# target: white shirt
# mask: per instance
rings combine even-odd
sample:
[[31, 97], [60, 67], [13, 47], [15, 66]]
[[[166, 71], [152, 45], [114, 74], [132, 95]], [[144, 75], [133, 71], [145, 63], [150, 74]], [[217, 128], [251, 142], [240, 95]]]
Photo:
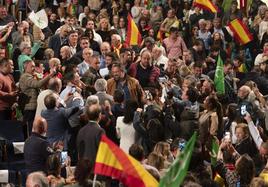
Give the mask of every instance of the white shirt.
[[96, 34], [95, 30], [93, 30], [94, 36], [93, 40], [99, 43], [99, 45], [101, 45], [103, 41], [102, 40], [101, 36], [97, 33]]
[[78, 20], [80, 24], [80, 26], [82, 26], [82, 22], [83, 18], [87, 17], [86, 16], [84, 12], [83, 12], [79, 14], [79, 16]]
[[268, 60], [268, 56], [264, 56], [264, 55], [265, 54], [261, 53], [257, 55], [255, 59], [254, 64], [256, 66], [261, 65], [259, 64], [265, 61]]
[[168, 60], [169, 60], [166, 56], [162, 55], [155, 61], [155, 63], [158, 67], [159, 66], [162, 64], [164, 65], [164, 69], [166, 69]]
[[126, 152], [127, 153], [128, 153], [130, 146], [135, 143], [135, 130], [133, 126], [133, 123], [129, 124], [125, 124], [123, 121], [124, 116], [121, 116], [117, 118], [116, 125], [116, 129], [118, 137], [119, 139], [120, 137], [120, 148]]
[[39, 116], [41, 115], [41, 111], [44, 109], [46, 109], [46, 107], [44, 103], [44, 98], [48, 95], [52, 93], [53, 93], [53, 91], [49, 89], [48, 89], [41, 91], [37, 98], [37, 105], [35, 117]]

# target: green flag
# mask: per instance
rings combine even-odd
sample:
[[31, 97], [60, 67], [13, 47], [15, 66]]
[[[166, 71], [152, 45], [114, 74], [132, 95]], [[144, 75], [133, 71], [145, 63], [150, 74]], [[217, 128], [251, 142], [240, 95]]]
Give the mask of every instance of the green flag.
[[220, 54], [218, 57], [216, 70], [215, 73], [214, 82], [216, 90], [218, 94], [225, 94], [225, 90], [224, 77], [223, 66], [223, 62], [220, 56]]
[[229, 11], [231, 6], [232, 0], [223, 0], [222, 6], [224, 10], [224, 12], [228, 12]]
[[12, 59], [13, 54], [12, 53], [13, 49], [13, 45], [10, 43], [7, 44], [7, 48], [8, 58], [11, 59]]
[[196, 131], [188, 142], [183, 151], [170, 167], [166, 174], [165, 175], [161, 180], [159, 184], [159, 187], [177, 187], [181, 185], [187, 173], [191, 158], [194, 147], [196, 140], [197, 134]]
[[214, 166], [216, 165], [218, 150], [219, 150], [219, 146], [218, 143], [217, 143], [215, 138], [212, 139], [212, 143], [211, 158], [211, 165]]

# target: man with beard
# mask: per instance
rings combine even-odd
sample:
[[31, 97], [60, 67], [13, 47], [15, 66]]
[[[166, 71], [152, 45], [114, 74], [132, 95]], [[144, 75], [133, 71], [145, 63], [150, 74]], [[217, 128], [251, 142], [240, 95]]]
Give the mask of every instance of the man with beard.
[[205, 79], [202, 84], [202, 85], [200, 89], [201, 94], [199, 98], [199, 102], [202, 103], [204, 102], [205, 98], [211, 94], [215, 93], [215, 89], [213, 81], [210, 79]]
[[129, 76], [125, 73], [125, 68], [120, 64], [113, 64], [112, 69], [112, 78], [107, 81], [107, 93], [113, 96], [116, 89], [123, 90], [124, 92], [124, 99], [125, 101], [131, 99], [138, 101], [140, 104], [142, 97], [142, 93], [143, 95], [142, 89], [137, 79], [133, 78]]

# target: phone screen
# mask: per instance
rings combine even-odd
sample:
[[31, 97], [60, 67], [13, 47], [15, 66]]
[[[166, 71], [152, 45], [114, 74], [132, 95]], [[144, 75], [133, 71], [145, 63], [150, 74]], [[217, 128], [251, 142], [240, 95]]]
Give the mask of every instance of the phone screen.
[[75, 87], [72, 87], [71, 92], [72, 94], [75, 93], [76, 89]]
[[242, 105], [240, 111], [242, 116], [246, 115], [247, 110], [246, 109], [246, 105]]
[[67, 151], [63, 151], [62, 153], [61, 151], [61, 163], [64, 164], [67, 159], [68, 156]]

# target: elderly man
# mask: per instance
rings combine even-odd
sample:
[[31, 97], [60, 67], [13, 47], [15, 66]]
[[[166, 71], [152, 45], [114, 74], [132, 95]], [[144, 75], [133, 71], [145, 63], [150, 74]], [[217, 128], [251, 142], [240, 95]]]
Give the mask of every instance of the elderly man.
[[96, 79], [96, 83], [95, 81], [94, 87], [97, 93], [94, 95], [98, 96], [99, 102], [102, 107], [107, 99], [108, 100], [112, 106], [113, 102], [113, 96], [106, 93], [107, 89], [107, 81], [104, 79], [98, 79], [97, 81]]
[[101, 118], [101, 108], [99, 104], [99, 101], [97, 96], [89, 96], [87, 100], [87, 104], [85, 108], [85, 112], [88, 120], [89, 120], [88, 124], [81, 128], [78, 134], [77, 139], [77, 144], [79, 157], [80, 159], [85, 158], [87, 158], [91, 160], [95, 160], [99, 144], [102, 134], [104, 134], [105, 133], [103, 129], [98, 124]]
[[15, 49], [19, 47], [22, 41], [25, 41], [30, 43], [31, 44], [32, 44], [34, 39], [33, 40], [33, 35], [29, 33], [29, 23], [26, 21], [22, 21], [18, 26], [18, 31], [14, 32], [12, 35], [12, 40], [13, 48]]
[[85, 72], [89, 69], [90, 65], [90, 60], [93, 54], [93, 50], [90, 48], [87, 48], [83, 49], [83, 51], [82, 55], [84, 60], [83, 61], [83, 62], [78, 65], [79, 73], [80, 76], [83, 76]]
[[28, 176], [26, 182], [26, 186], [29, 187], [49, 187], [49, 183], [47, 178], [45, 174], [42, 172], [34, 172], [29, 175]]
[[121, 43], [121, 36], [117, 34], [113, 34], [111, 37], [111, 44], [113, 52], [115, 52], [119, 58], [120, 50], [121, 49], [123, 45]]
[[31, 55], [32, 54], [31, 47], [31, 43], [27, 42], [21, 42], [20, 47], [19, 46], [21, 53], [21, 54], [18, 58], [18, 64], [19, 70], [21, 74], [24, 72], [23, 63], [27, 60], [32, 60]]
[[[100, 68], [100, 60], [98, 55], [92, 55], [92, 56], [90, 60], [90, 65], [89, 69], [85, 72], [82, 78], [82, 80], [87, 86], [86, 94], [87, 94], [92, 95], [90, 94], [95, 94], [96, 90], [95, 92], [94, 85], [96, 80], [100, 78], [101, 78], [101, 76], [99, 72]], [[85, 95], [87, 96], [89, 95]]]
[[23, 117], [25, 122], [27, 123], [28, 131], [30, 133], [32, 129], [32, 124], [35, 116], [37, 104], [37, 97], [39, 93], [39, 89], [43, 87], [49, 80], [51, 78], [55, 75], [55, 73], [53, 69], [50, 70], [50, 74], [48, 76], [41, 80], [36, 80], [34, 76], [35, 68], [35, 64], [32, 60], [28, 60], [24, 62], [24, 72], [21, 76], [19, 82], [19, 86], [21, 90], [21, 92], [28, 96], [29, 100], [29, 102], [25, 104], [24, 111], [24, 115]]
[[25, 141], [24, 150], [24, 154], [26, 170], [28, 174], [29, 174], [36, 171], [41, 171], [46, 172], [46, 164], [48, 156], [53, 153], [53, 149], [50, 146], [48, 141], [46, 140], [45, 135], [47, 131], [47, 123], [45, 119], [41, 117], [37, 117], [34, 122], [31, 136]]
[[107, 42], [103, 42], [100, 46], [101, 53], [100, 60], [100, 69], [106, 68], [106, 66], [105, 57], [107, 53], [111, 52], [111, 47], [109, 43]]
[[17, 91], [13, 77], [11, 74], [12, 74], [14, 69], [13, 62], [13, 61], [6, 58], [4, 58], [0, 60], [0, 120], [11, 120], [12, 112], [11, 108], [12, 106], [16, 101], [18, 91]]

